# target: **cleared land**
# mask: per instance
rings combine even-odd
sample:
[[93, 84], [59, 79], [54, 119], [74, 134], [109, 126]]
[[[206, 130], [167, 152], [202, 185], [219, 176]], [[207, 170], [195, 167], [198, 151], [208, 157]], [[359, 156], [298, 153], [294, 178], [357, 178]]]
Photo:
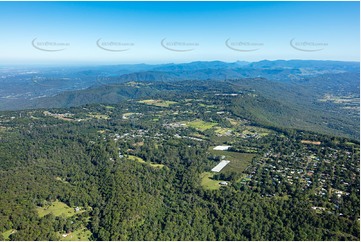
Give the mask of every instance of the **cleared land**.
[[75, 230], [75, 231], [70, 233], [65, 237], [61, 236], [61, 240], [64, 241], [89, 241], [90, 239], [91, 233], [88, 229], [84, 228], [79, 228], [81, 229]]
[[130, 155], [129, 154], [128, 159], [130, 159], [136, 161], [143, 164], [149, 165], [156, 168], [163, 168], [164, 166], [163, 164], [151, 163], [145, 161], [141, 158], [136, 156]]
[[310, 144], [319, 145], [322, 143], [319, 141], [315, 141], [305, 140], [301, 140], [301, 143], [304, 144]]
[[160, 100], [156, 100], [151, 99], [147, 100], [142, 100], [137, 102], [142, 103], [149, 105], [152, 105], [160, 107], [170, 107], [168, 106], [178, 103], [173, 101]]
[[240, 153], [232, 152], [232, 155], [229, 155], [225, 157], [230, 160], [232, 161], [221, 171], [226, 172], [234, 172], [241, 173], [248, 167], [252, 160], [255, 155], [254, 154]]
[[225, 156], [225, 159], [231, 161], [225, 168], [223, 168], [221, 172], [233, 172], [242, 173], [247, 167], [251, 163], [252, 159], [255, 155], [254, 154], [242, 153], [228, 151], [224, 151], [214, 150], [211, 149], [210, 152], [215, 155], [220, 156]]
[[204, 189], [211, 190], [216, 190], [220, 188], [219, 182], [221, 181], [217, 180], [212, 180], [213, 174], [212, 172], [204, 172], [200, 174], [201, 181], [201, 185]]
[[217, 125], [219, 123], [206, 122], [202, 120], [195, 120], [193, 121], [185, 123], [187, 124], [187, 126], [203, 131], [204, 131], [208, 129], [210, 129]]
[[[59, 201], [56, 201], [49, 205], [44, 207], [38, 207], [37, 210], [38, 214], [40, 217], [44, 217], [46, 215], [51, 213], [55, 216], [58, 216], [71, 217], [75, 214], [76, 214], [75, 210], [64, 203]], [[81, 213], [81, 211], [77, 212], [80, 213]]]

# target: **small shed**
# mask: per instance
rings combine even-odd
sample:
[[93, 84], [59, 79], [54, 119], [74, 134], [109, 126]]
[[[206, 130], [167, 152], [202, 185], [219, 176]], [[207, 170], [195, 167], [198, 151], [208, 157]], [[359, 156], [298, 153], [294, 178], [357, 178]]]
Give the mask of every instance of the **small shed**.
[[222, 186], [227, 186], [228, 184], [228, 182], [224, 181], [222, 181], [218, 183]]

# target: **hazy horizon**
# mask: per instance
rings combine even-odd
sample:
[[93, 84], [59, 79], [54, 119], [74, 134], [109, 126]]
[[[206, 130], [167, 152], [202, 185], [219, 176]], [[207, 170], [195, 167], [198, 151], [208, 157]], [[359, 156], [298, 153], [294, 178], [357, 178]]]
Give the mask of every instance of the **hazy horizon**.
[[232, 61], [225, 61], [214, 59], [216, 60], [196, 60], [184, 62], [181, 61], [177, 62], [162, 62], [154, 63], [140, 62], [142, 61], [131, 63], [71, 63], [73, 64], [65, 63], [53, 63], [47, 64], [39, 63], [41, 64], [35, 63], [26, 63], [8, 64], [0, 63], [0, 67], [91, 67], [110, 66], [143, 65], [153, 66], [162, 65], [175, 65], [190, 64], [200, 62], [208, 63], [213, 62], [220, 62], [229, 64], [238, 62], [251, 63], [255, 63], [263, 61], [304, 61], [337, 62], [360, 63], [359, 59], [358, 61], [339, 60], [322, 60], [314, 59], [316, 60], [306, 59], [273, 59], [275, 60], [267, 59], [263, 59], [255, 61], [238, 60]]

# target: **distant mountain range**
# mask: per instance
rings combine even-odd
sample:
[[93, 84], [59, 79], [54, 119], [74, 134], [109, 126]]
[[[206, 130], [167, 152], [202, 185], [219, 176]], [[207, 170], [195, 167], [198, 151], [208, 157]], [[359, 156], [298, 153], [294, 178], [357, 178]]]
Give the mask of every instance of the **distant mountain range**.
[[[299, 128], [307, 126], [314, 121], [319, 124], [323, 122], [329, 126], [343, 124], [344, 127], [330, 128], [336, 130], [342, 130], [341, 134], [358, 137], [359, 115], [360, 66], [359, 62], [293, 60], [287, 61], [281, 60], [271, 61], [266, 60], [257, 62], [240, 62], [228, 63], [219, 61], [205, 62], [200, 61], [182, 64], [149, 65], [145, 64], [84, 67], [47, 67], [12, 69], [0, 68], [0, 110], [8, 110], [40, 108], [64, 108], [88, 104], [103, 103], [116, 103], [130, 99], [149, 98], [171, 96], [197, 92], [236, 92], [251, 91], [258, 95], [263, 101], [263, 106], [258, 103], [244, 103], [245, 111], [252, 111], [254, 116], [260, 117], [270, 123], [277, 123], [281, 125], [292, 125], [296, 123]], [[306, 112], [310, 112], [308, 116], [303, 116]], [[299, 120], [291, 123], [290, 119]]]

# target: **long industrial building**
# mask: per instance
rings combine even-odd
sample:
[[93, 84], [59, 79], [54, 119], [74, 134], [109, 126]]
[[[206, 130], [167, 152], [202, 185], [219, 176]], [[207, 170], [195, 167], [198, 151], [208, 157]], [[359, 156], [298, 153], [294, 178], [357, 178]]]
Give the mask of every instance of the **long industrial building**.
[[231, 161], [227, 160], [222, 160], [221, 162], [214, 167], [211, 171], [215, 172], [219, 172]]

